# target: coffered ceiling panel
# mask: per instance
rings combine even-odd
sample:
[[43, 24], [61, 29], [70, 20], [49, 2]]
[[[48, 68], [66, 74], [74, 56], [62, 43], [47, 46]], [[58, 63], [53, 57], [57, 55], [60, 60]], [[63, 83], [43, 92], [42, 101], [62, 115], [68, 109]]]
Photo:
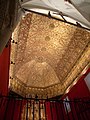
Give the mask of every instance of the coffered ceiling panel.
[[[21, 21], [17, 27], [13, 34], [13, 38], [18, 44], [16, 45], [12, 44], [11, 59], [11, 60], [15, 62], [15, 65], [11, 65], [11, 68], [10, 73], [13, 78], [12, 82], [11, 83], [11, 88], [15, 90], [15, 85], [17, 81], [21, 82], [19, 84], [24, 86], [25, 94], [26, 95], [30, 94], [34, 95], [37, 94], [42, 96], [43, 94], [50, 97], [62, 94], [67, 87], [69, 85], [67, 84], [66, 83], [69, 78], [68, 76], [75, 66], [75, 65], [81, 61], [79, 61], [82, 55], [85, 54], [85, 51], [89, 44], [90, 40], [90, 33], [87, 31], [80, 28], [75, 27], [59, 21], [51, 19], [47, 17], [41, 15], [33, 14], [30, 13], [25, 16]], [[77, 75], [78, 73], [77, 70], [75, 76], [70, 76], [70, 80], [71, 82]], [[82, 69], [87, 65], [88, 64], [83, 64]], [[89, 55], [90, 50], [88, 49], [89, 50], [88, 55]], [[14, 87], [12, 85], [13, 83]], [[81, 72], [80, 70], [79, 73]]]

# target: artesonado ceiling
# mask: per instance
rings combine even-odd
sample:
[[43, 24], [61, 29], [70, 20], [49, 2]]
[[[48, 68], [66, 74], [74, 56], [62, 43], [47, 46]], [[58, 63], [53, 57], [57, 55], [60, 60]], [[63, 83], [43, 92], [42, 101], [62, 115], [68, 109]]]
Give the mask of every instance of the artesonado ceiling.
[[49, 18], [41, 15], [33, 14], [30, 13], [25, 16], [18, 25], [13, 34], [13, 39], [19, 44], [16, 44], [12, 43], [11, 54], [11, 61], [15, 62], [15, 65], [11, 64], [10, 71], [10, 87], [13, 91], [17, 92], [21, 95], [29, 97], [30, 97], [31, 94], [33, 97], [37, 94], [39, 98], [43, 97], [44, 98], [48, 96], [48, 97], [52, 97], [54, 96], [63, 94], [68, 87], [77, 77], [85, 67], [89, 64], [90, 58], [90, 33], [87, 31], [77, 27], [52, 19]]

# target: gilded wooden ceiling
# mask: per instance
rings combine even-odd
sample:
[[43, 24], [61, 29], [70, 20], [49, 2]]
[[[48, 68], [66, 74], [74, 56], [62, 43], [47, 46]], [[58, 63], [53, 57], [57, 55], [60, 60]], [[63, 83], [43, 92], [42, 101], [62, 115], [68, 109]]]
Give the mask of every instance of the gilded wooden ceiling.
[[48, 97], [52, 97], [58, 95], [63, 94], [65, 90], [80, 73], [89, 62], [90, 60], [90, 33], [87, 31], [80, 28], [75, 27], [59, 21], [51, 19], [47, 17], [35, 14], [27, 14], [21, 21], [15, 30], [13, 34], [13, 39], [18, 43], [17, 45], [13, 43], [12, 44], [11, 57], [11, 61], [15, 62], [15, 65], [11, 64], [10, 75], [12, 79], [10, 79], [10, 86], [12, 90], [19, 92], [19, 94], [29, 97], [30, 95], [35, 96], [36, 93], [39, 97], [46, 97], [48, 94]]

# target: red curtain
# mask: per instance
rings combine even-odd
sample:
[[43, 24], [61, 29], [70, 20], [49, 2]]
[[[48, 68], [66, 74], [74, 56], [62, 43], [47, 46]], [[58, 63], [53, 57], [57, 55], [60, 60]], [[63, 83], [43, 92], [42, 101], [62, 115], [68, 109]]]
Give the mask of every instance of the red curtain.
[[8, 93], [8, 89], [9, 77], [9, 72], [10, 58], [10, 51], [11, 45], [8, 45], [8, 47], [4, 49], [1, 55], [0, 56], [0, 94], [5, 95], [9, 94]]
[[90, 69], [88, 69], [86, 73], [83, 75], [81, 77], [78, 81], [76, 85], [74, 85], [68, 93], [64, 95], [62, 99], [63, 99], [67, 96], [71, 99], [77, 98], [90, 97], [90, 92], [86, 84], [84, 79], [86, 76], [90, 71]]

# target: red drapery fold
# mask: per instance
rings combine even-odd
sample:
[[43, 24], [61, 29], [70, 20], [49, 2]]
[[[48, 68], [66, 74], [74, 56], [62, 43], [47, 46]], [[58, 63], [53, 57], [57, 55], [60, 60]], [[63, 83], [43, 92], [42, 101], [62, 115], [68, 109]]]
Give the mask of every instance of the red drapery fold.
[[10, 51], [11, 45], [8, 45], [8, 47], [4, 49], [1, 55], [0, 56], [0, 94], [5, 95], [9, 94], [8, 93], [8, 89], [9, 77], [9, 73], [10, 59]]

